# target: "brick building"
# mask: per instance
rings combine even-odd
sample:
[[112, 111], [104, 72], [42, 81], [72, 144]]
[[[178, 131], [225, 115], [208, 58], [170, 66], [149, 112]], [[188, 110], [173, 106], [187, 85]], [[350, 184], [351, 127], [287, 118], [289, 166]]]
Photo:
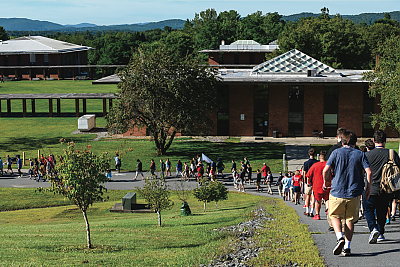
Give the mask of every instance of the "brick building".
[[27, 79], [38, 78], [42, 79], [49, 78], [55, 78], [74, 77], [82, 71], [81, 67], [87, 65], [87, 51], [93, 49], [87, 46], [77, 45], [48, 38], [40, 36], [25, 36], [22, 37], [0, 42], [0, 76], [10, 79]]
[[[335, 136], [337, 127], [344, 127], [355, 132], [358, 137], [372, 137], [374, 130], [371, 125], [371, 114], [377, 112], [379, 108], [379, 99], [370, 98], [368, 94], [368, 83], [362, 79], [362, 74], [366, 70], [342, 70], [334, 69], [295, 49], [255, 66], [251, 69], [220, 68], [219, 71], [222, 82], [217, 89], [219, 108], [212, 116], [215, 126], [211, 135], [228, 136], [270, 136], [279, 135], [287, 137], [308, 136], [313, 136], [317, 133], [323, 131], [324, 136]], [[144, 135], [145, 129], [126, 133], [126, 135]], [[398, 137], [398, 133], [387, 130], [388, 137]], [[114, 76], [115, 82], [119, 81], [118, 77]]]
[[265, 61], [265, 57], [267, 53], [272, 53], [274, 50], [279, 48], [275, 41], [267, 45], [262, 45], [252, 40], [239, 40], [227, 46], [223, 40], [221, 44], [218, 49], [211, 49], [199, 51], [201, 53], [208, 53], [209, 57], [209, 65], [222, 67], [225, 68], [250, 68], [261, 63]]
[[[353, 131], [360, 137], [372, 137], [374, 130], [371, 125], [371, 113], [378, 111], [378, 99], [370, 98], [368, 94], [368, 83], [362, 79], [363, 70], [336, 70], [318, 61], [295, 49], [256, 66], [251, 70], [229, 69], [220, 71], [223, 82], [218, 89], [219, 103], [224, 103], [215, 115], [216, 126], [212, 135], [249, 136], [272, 136], [278, 134], [291, 137], [302, 136], [313, 136], [322, 130], [325, 136], [335, 136], [337, 127], [344, 127]], [[388, 131], [389, 136], [397, 137], [398, 133]]]

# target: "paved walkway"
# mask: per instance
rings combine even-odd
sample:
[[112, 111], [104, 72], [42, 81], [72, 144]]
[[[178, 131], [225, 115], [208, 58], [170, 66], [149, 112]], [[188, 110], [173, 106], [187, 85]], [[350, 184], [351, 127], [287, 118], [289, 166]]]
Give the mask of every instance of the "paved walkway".
[[[299, 222], [305, 224], [309, 224], [309, 229], [321, 254], [324, 258], [327, 266], [400, 266], [399, 262], [400, 250], [400, 218], [397, 216], [397, 220], [386, 227], [386, 241], [378, 244], [368, 245], [369, 232], [366, 226], [366, 220], [361, 220], [355, 226], [355, 232], [351, 246], [352, 250], [352, 257], [333, 256], [332, 250], [336, 242], [336, 238], [333, 232], [328, 232], [328, 224], [326, 220], [326, 215], [322, 212], [320, 221], [314, 221], [309, 217], [304, 216], [302, 205], [294, 205], [294, 203], [286, 202], [286, 204], [292, 207], [300, 217]], [[298, 169], [302, 164], [308, 158], [307, 154], [310, 143], [315, 143], [317, 139], [305, 138], [296, 140], [291, 139], [285, 145], [289, 168], [291, 170]], [[135, 172], [124, 172], [118, 173], [112, 172], [112, 181], [106, 184], [107, 189], [116, 189], [133, 190], [136, 186], [141, 187], [144, 183], [141, 179], [133, 180]], [[17, 175], [0, 177], [0, 187], [46, 187], [50, 184], [46, 182], [37, 182], [28, 178], [25, 170], [24, 178], [17, 178]], [[254, 184], [244, 186], [247, 193], [271, 197], [279, 197], [277, 187], [273, 187], [274, 194], [270, 195], [264, 192], [260, 193], [256, 192], [256, 188]], [[233, 182], [230, 175], [222, 180], [228, 189], [233, 191]], [[167, 178], [168, 183], [172, 189], [176, 188], [179, 179], [175, 178]], [[197, 187], [197, 182], [192, 179], [190, 182], [183, 183], [189, 189]], [[334, 145], [335, 139], [319, 141]], [[272, 140], [284, 143], [282, 139]], [[276, 173], [273, 177], [277, 177]]]

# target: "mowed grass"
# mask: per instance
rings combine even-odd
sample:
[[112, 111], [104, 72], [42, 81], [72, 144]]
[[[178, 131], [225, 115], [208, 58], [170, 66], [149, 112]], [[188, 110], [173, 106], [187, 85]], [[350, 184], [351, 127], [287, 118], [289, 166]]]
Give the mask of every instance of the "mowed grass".
[[[92, 85], [91, 81], [87, 80], [81, 81], [62, 80], [58, 81], [21, 81], [5, 82], [0, 85], [0, 94], [33, 94], [56, 93], [68, 94], [73, 93], [113, 93], [117, 92], [117, 85], [113, 84], [97, 85]], [[87, 113], [103, 113], [103, 103], [101, 99], [89, 99], [86, 101], [87, 109]], [[61, 113], [75, 113], [75, 99], [61, 99]], [[35, 113], [49, 113], [49, 99], [37, 99], [35, 102]], [[22, 113], [22, 100], [11, 100], [11, 109], [12, 113]], [[7, 112], [7, 100], [1, 100], [1, 110], [3, 113]], [[28, 117], [33, 108], [30, 100], [27, 100], [27, 107]], [[53, 100], [53, 112], [57, 113], [57, 104], [56, 100]], [[79, 104], [80, 112], [83, 112], [83, 100], [80, 100]], [[108, 109], [108, 102], [107, 104], [107, 111]]]
[[290, 265], [296, 263], [300, 266], [325, 266], [322, 258], [321, 258], [308, 229], [308, 225], [300, 224], [298, 215], [294, 210], [279, 199], [268, 198], [265, 205], [266, 211], [271, 214], [275, 220], [267, 221], [266, 227], [258, 237], [257, 239], [259, 243], [267, 245], [265, 251], [256, 258], [251, 261], [251, 266], [285, 266], [291, 261]]
[[55, 93], [113, 93], [117, 91], [117, 84], [110, 84], [92, 85], [92, 80], [78, 80], [74, 81], [70, 80], [50, 81], [44, 81], [17, 81], [7, 82], [0, 84], [0, 94], [23, 94], [28, 93], [32, 94]]
[[[88, 213], [92, 239], [95, 249], [89, 251], [85, 250], [86, 234], [82, 213], [74, 206], [37, 209], [2, 212], [0, 219], [0, 256], [1, 260], [0, 266], [73, 266], [88, 262], [88, 266], [195, 266], [201, 263], [207, 264], [215, 255], [223, 252], [231, 236], [211, 230], [213, 229], [236, 224], [247, 219], [247, 215], [253, 207], [264, 202], [263, 197], [240, 193], [229, 193], [229, 200], [220, 202], [217, 210], [213, 204], [208, 205], [206, 214], [202, 212], [202, 204], [192, 197], [188, 201], [194, 215], [187, 217], [180, 217], [180, 201], [173, 197], [175, 204], [172, 210], [162, 213], [163, 227], [157, 227], [157, 215], [153, 213], [110, 213], [109, 209], [115, 202], [95, 203]], [[127, 192], [120, 191], [120, 198]]]
[[[70, 201], [60, 195], [49, 192], [44, 191], [40, 192], [35, 188], [8, 188], [0, 187], [0, 212], [5, 211], [37, 208], [50, 207], [71, 205]], [[117, 190], [107, 190], [102, 197], [108, 201], [120, 201], [122, 197], [123, 191]]]
[[[235, 160], [239, 166], [242, 159], [247, 156], [255, 172], [257, 168], [261, 169], [263, 162], [270, 166], [273, 172], [279, 172], [282, 168], [282, 156], [285, 152], [284, 145], [263, 143], [239, 143], [237, 138], [235, 142], [215, 143], [200, 141], [194, 141], [190, 138], [176, 138], [165, 156], [157, 156], [156, 149], [154, 143], [147, 139], [140, 140], [132, 139], [106, 139], [99, 141], [90, 141], [97, 136], [93, 134], [70, 134], [77, 129], [77, 118], [0, 118], [2, 125], [0, 129], [0, 155], [4, 161], [7, 154], [13, 157], [17, 154], [22, 155], [25, 151], [25, 158], [37, 158], [38, 150], [45, 155], [53, 154], [57, 155], [62, 153], [65, 146], [59, 143], [61, 138], [75, 142], [78, 149], [87, 149], [89, 145], [94, 153], [109, 152], [111, 157], [117, 152], [121, 153], [123, 171], [136, 171], [137, 158], [142, 161], [144, 169], [148, 170], [151, 158], [155, 160], [158, 171], [160, 158], [164, 161], [169, 158], [175, 168], [178, 160], [189, 163], [192, 158], [203, 153], [214, 160], [221, 158], [225, 164], [225, 173], [230, 172], [231, 161]], [[96, 126], [104, 128], [106, 121], [102, 118], [96, 118]], [[110, 166], [115, 166], [112, 159]]]
[[[202, 211], [203, 204], [191, 196], [188, 201], [194, 216], [180, 217], [180, 202], [173, 191], [172, 198], [175, 204], [172, 209], [162, 213], [162, 227], [157, 227], [157, 215], [153, 213], [110, 213], [109, 209], [116, 202], [121, 202], [121, 198], [129, 191], [109, 190], [110, 201], [94, 204], [88, 211], [88, 217], [91, 229], [92, 242], [95, 248], [91, 250], [86, 249], [86, 232], [82, 213], [73, 205], [57, 207], [2, 212], [0, 218], [0, 266], [75, 266], [79, 265], [92, 266], [196, 266], [200, 264], [208, 264], [212, 259], [232, 250], [232, 245], [236, 238], [230, 234], [212, 230], [219, 228], [238, 224], [251, 218], [251, 210], [261, 204], [274, 220], [266, 223], [266, 227], [255, 240], [266, 247], [259, 256], [251, 261], [252, 266], [284, 265], [290, 261], [301, 266], [324, 266], [306, 226], [298, 223], [299, 218], [294, 210], [286, 205], [282, 200], [262, 197], [238, 192], [229, 192], [228, 200], [219, 202], [216, 210], [214, 203], [208, 203], [206, 213]], [[12, 193], [28, 198], [34, 194], [30, 189], [8, 189], [8, 192], [0, 191], [2, 199]], [[50, 195], [40, 194], [31, 200], [40, 201], [45, 208], [52, 202]], [[139, 194], [137, 203], [145, 203]]]

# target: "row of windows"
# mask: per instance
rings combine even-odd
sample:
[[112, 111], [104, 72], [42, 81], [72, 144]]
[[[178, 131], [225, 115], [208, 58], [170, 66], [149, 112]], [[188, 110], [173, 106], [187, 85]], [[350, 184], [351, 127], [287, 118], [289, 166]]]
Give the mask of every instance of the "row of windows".
[[[289, 109], [288, 130], [289, 136], [303, 136], [304, 116], [304, 86], [300, 85], [290, 86], [288, 95], [289, 101]], [[269, 118], [269, 90], [268, 85], [262, 84], [254, 85], [254, 136], [268, 136]], [[325, 136], [335, 136], [338, 125], [339, 95], [339, 85], [324, 85], [324, 116], [323, 129], [313, 129], [318, 132], [323, 130]], [[229, 85], [223, 85], [218, 90], [218, 100], [219, 106], [217, 122], [217, 135], [229, 135]], [[369, 97], [367, 86], [364, 90], [363, 101], [363, 136], [373, 136], [373, 129], [371, 124], [372, 114], [375, 110], [375, 99]]]

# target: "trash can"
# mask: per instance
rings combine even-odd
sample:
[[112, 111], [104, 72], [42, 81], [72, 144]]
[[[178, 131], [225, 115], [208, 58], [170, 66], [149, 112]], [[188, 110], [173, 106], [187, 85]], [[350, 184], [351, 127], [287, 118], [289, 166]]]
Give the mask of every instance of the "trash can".
[[278, 138], [278, 131], [273, 131], [273, 138]]

